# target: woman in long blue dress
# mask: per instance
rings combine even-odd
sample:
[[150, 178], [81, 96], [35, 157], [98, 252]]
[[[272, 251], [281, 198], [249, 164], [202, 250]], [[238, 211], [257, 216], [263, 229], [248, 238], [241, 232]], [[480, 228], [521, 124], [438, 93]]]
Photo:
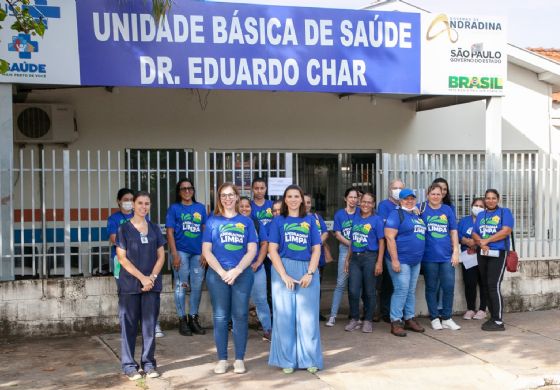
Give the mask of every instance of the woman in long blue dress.
[[275, 217], [271, 223], [269, 235], [269, 256], [273, 264], [272, 277], [273, 312], [274, 317], [269, 365], [280, 367], [287, 374], [293, 373], [295, 369], [306, 369], [313, 374], [323, 367], [323, 362], [318, 318], [320, 286], [318, 268], [321, 249], [321, 238], [313, 216], [307, 215], [304, 204], [304, 193], [298, 185], [291, 185], [285, 189], [280, 216]]

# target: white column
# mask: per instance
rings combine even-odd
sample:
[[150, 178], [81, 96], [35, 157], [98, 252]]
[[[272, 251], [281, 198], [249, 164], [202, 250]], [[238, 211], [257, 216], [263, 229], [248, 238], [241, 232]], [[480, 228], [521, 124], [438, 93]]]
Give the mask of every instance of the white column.
[[12, 228], [13, 214], [13, 199], [12, 188], [13, 166], [13, 129], [12, 84], [0, 84], [0, 141], [0, 182], [0, 280], [14, 280], [14, 272], [12, 252], [13, 244], [13, 232]]
[[486, 100], [485, 131], [486, 172], [486, 182], [487, 188], [494, 188], [501, 192], [502, 188], [502, 97], [491, 97]]

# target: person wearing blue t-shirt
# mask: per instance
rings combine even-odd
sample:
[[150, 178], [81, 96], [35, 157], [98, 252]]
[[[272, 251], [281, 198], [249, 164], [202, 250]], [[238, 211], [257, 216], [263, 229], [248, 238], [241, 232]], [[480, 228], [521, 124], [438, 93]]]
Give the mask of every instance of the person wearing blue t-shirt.
[[357, 210], [356, 206], [358, 197], [357, 191], [353, 186], [345, 190], [344, 197], [346, 206], [335, 213], [333, 229], [335, 236], [339, 242], [339, 251], [337, 273], [337, 280], [333, 295], [330, 315], [328, 320], [324, 325], [330, 327], [334, 326], [344, 291], [347, 286], [348, 274], [344, 270], [345, 261], [350, 245], [350, 234], [352, 227], [352, 222]]
[[280, 367], [287, 374], [293, 373], [295, 369], [306, 369], [313, 374], [323, 367], [323, 361], [318, 317], [320, 289], [318, 270], [321, 247], [321, 238], [313, 216], [307, 214], [304, 202], [304, 193], [298, 185], [290, 185], [285, 189], [281, 211], [281, 215], [274, 218], [270, 226], [269, 239], [269, 256], [273, 265], [272, 275], [273, 309], [274, 320], [273, 324], [272, 341], [269, 359], [269, 365]]
[[120, 268], [120, 264], [116, 255], [116, 238], [119, 226], [129, 221], [134, 216], [133, 207], [133, 201], [134, 193], [131, 189], [125, 188], [121, 188], [117, 194], [117, 203], [119, 207], [119, 211], [116, 212], [109, 216], [107, 223], [107, 232], [111, 246], [111, 258], [113, 270], [113, 274], [116, 279], [119, 279]]
[[257, 315], [263, 329], [263, 340], [271, 342], [272, 329], [271, 314], [267, 299], [267, 279], [265, 270], [263, 264], [268, 252], [268, 236], [266, 228], [255, 218], [251, 217], [251, 201], [246, 197], [241, 197], [239, 204], [240, 214], [248, 217], [253, 220], [258, 237], [259, 246], [257, 255], [251, 264], [251, 268], [254, 273], [254, 281], [251, 293], [251, 298], [255, 304]]
[[231, 318], [233, 324], [233, 334], [235, 354], [234, 373], [246, 373], [244, 361], [248, 334], [248, 306], [254, 278], [254, 274], [250, 266], [257, 253], [257, 237], [253, 221], [249, 218], [239, 214], [239, 191], [232, 183], [224, 183], [218, 189], [216, 207], [213, 215], [208, 219], [203, 235], [203, 241], [202, 252], [209, 266], [206, 282], [210, 295], [213, 311], [214, 337], [219, 361], [213, 371], [217, 374], [222, 374], [226, 372], [228, 367], [228, 323]]
[[117, 255], [121, 268], [120, 274], [117, 280], [119, 300], [119, 314], [121, 330], [121, 363], [123, 372], [131, 380], [136, 380], [142, 378], [138, 372], [139, 366], [134, 357], [138, 325], [141, 321], [142, 337], [142, 350], [141, 365], [147, 377], [154, 378], [159, 377], [155, 357], [155, 329], [160, 307], [160, 295], [162, 288], [162, 277], [160, 273], [165, 261], [164, 239], [159, 226], [145, 219], [151, 204], [149, 192], [140, 191], [133, 197], [134, 215], [128, 222], [121, 224], [118, 230], [116, 239]]
[[[467, 305], [467, 310], [462, 319], [469, 320], [482, 320], [486, 318], [486, 300], [487, 293], [484, 289], [478, 265], [466, 269], [463, 263], [462, 266], [465, 296]], [[474, 255], [477, 249], [476, 243], [472, 238], [472, 234], [476, 218], [480, 213], [484, 211], [484, 198], [474, 198], [471, 204], [471, 214], [461, 219], [458, 225], [458, 233], [461, 246], [461, 250]], [[477, 287], [480, 291], [480, 296], [478, 310], [476, 309]]]
[[[198, 311], [202, 293], [202, 287], [205, 271], [201, 264], [202, 236], [207, 217], [205, 207], [200, 203], [196, 202], [194, 184], [189, 178], [183, 178], [177, 182], [175, 190], [175, 202], [169, 207], [166, 217], [166, 223], [167, 239], [172, 260], [175, 289], [174, 295], [177, 314], [179, 318], [179, 334], [192, 337], [192, 333], [202, 335], [206, 333], [200, 324]], [[190, 288], [189, 313], [187, 317], [185, 309], [185, 298], [188, 285]]]
[[[416, 206], [416, 196], [413, 190], [405, 188], [399, 192], [400, 208], [391, 211], [386, 221], [384, 232], [390, 258], [386, 260], [386, 267], [389, 271], [393, 283], [394, 289], [391, 299], [390, 313], [391, 327], [391, 333], [400, 337], [406, 336], [405, 328], [417, 332], [423, 332], [424, 328], [415, 320], [415, 291], [425, 247], [426, 226], [423, 220], [414, 213]], [[405, 323], [401, 322], [404, 317]]]
[[[273, 203], [272, 201], [266, 199], [267, 189], [267, 184], [265, 179], [261, 177], [257, 177], [253, 179], [251, 186], [252, 197], [251, 206], [251, 215], [253, 219], [257, 219], [266, 229], [266, 234], [268, 234], [270, 222], [272, 221], [273, 215], [272, 211]], [[266, 275], [267, 289], [267, 300], [270, 311], [272, 308], [272, 300], [270, 288], [271, 284], [271, 262], [267, 255], [263, 262]]]
[[359, 308], [360, 296], [364, 302], [364, 320], [361, 326], [363, 333], [371, 333], [373, 329], [373, 317], [376, 300], [376, 277], [382, 273], [384, 252], [385, 247], [383, 221], [379, 216], [373, 214], [375, 199], [373, 194], [367, 192], [362, 195], [360, 209], [354, 217], [351, 230], [351, 244], [345, 261], [344, 272], [349, 274], [349, 286], [350, 320], [344, 330], [351, 331], [360, 328], [359, 319]]
[[[459, 248], [456, 219], [454, 213], [450, 207], [442, 203], [443, 193], [442, 189], [438, 183], [431, 185], [427, 191], [428, 201], [423, 203], [419, 208], [427, 230], [422, 265], [425, 282], [425, 295], [432, 327], [435, 330], [448, 329], [457, 330], [461, 328], [452, 318], [455, 281], [455, 268], [459, 263]], [[438, 308], [438, 290], [440, 286], [443, 292], [441, 318]]]
[[481, 329], [487, 331], [504, 331], [505, 327], [502, 319], [503, 309], [503, 300], [501, 292], [501, 283], [503, 279], [506, 263], [505, 259], [510, 247], [510, 239], [514, 226], [514, 219], [510, 209], [499, 207], [500, 194], [494, 189], [488, 189], [485, 193], [485, 210], [478, 214], [473, 230], [472, 236], [479, 249], [476, 254], [483, 284], [487, 290], [488, 296], [488, 307], [491, 315], [490, 319], [482, 325]]
[[[399, 193], [405, 186], [404, 182], [400, 179], [394, 179], [389, 183], [388, 190], [388, 197], [378, 204], [376, 215], [380, 216], [385, 223], [391, 211], [399, 207], [400, 204]], [[386, 322], [390, 322], [390, 313], [391, 297], [393, 293], [393, 286], [388, 267], [384, 267], [381, 278], [378, 282], [380, 301], [380, 306], [379, 313], [381, 318]], [[385, 247], [385, 261], [390, 260], [390, 258], [387, 246]]]

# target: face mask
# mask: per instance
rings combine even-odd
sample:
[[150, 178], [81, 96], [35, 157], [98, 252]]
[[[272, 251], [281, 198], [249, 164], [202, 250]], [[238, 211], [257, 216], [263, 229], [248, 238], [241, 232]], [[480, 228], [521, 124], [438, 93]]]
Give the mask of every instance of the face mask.
[[408, 212], [412, 212], [415, 208], [416, 207], [411, 208], [407, 208], [403, 206], [401, 206], [402, 209]]
[[399, 194], [400, 196], [401, 189], [392, 189], [391, 191], [391, 195], [393, 199], [399, 199]]
[[484, 211], [484, 208], [478, 207], [477, 206], [473, 206], [471, 210], [473, 215], [476, 216], [481, 212]]
[[125, 201], [121, 203], [121, 206], [124, 210], [129, 211], [133, 209], [133, 202], [129, 201]]

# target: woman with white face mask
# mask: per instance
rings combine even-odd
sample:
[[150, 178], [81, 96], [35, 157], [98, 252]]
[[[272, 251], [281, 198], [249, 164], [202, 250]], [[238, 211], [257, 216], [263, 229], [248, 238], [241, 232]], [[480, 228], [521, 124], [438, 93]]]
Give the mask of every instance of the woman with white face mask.
[[[387, 267], [383, 267], [383, 272], [380, 279], [377, 283], [380, 303], [379, 313], [381, 318], [386, 322], [390, 322], [390, 310], [391, 298], [393, 291], [393, 284]], [[405, 186], [404, 182], [399, 179], [394, 179], [389, 183], [388, 192], [388, 198], [382, 201], [378, 204], [376, 214], [381, 217], [384, 223], [385, 223], [390, 213], [400, 205], [400, 200], [399, 196], [400, 192]], [[386, 249], [385, 254], [385, 261], [390, 260], [388, 251]], [[373, 321], [378, 321], [379, 316]]]
[[133, 207], [133, 196], [134, 194], [132, 190], [127, 188], [121, 188], [117, 194], [117, 203], [119, 207], [119, 211], [115, 212], [108, 218], [107, 225], [107, 232], [111, 246], [111, 259], [113, 262], [113, 274], [116, 279], [119, 279], [120, 265], [116, 256], [116, 245], [115, 247], [116, 238], [119, 226], [129, 221], [134, 216]]
[[[486, 299], [487, 293], [482, 282], [480, 271], [478, 265], [468, 269], [462, 264], [464, 287], [465, 285], [465, 296], [467, 304], [467, 310], [463, 317], [466, 320], [482, 320], [486, 318]], [[466, 251], [470, 254], [476, 254], [477, 245], [472, 238], [473, 227], [479, 213], [485, 211], [484, 198], [476, 198], [472, 201], [471, 208], [471, 214], [461, 219], [458, 226], [459, 238], [461, 245], [461, 251]], [[480, 289], [480, 300], [479, 309], [476, 311], [477, 285]]]

